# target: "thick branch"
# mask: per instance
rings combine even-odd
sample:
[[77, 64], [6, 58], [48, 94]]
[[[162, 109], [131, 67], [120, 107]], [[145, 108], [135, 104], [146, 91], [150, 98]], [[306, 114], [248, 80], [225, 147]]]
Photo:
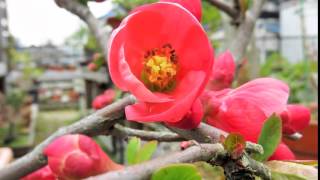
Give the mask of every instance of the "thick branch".
[[167, 132], [163, 132], [147, 131], [134, 129], [125, 127], [121, 125], [117, 124], [114, 126], [114, 130], [110, 133], [113, 134], [111, 135], [124, 137], [131, 136], [136, 136], [142, 139], [143, 140], [149, 141], [150, 140], [154, 140], [168, 142], [174, 142], [186, 140], [179, 135], [175, 133]]
[[4, 168], [0, 170], [0, 180], [18, 179], [44, 166], [47, 162], [46, 158], [42, 153], [44, 148], [49, 144], [56, 138], [63, 135], [68, 134], [85, 134], [91, 136], [93, 136], [104, 133], [114, 125], [119, 119], [123, 119], [125, 106], [129, 105], [134, 103], [135, 99], [133, 96], [128, 96], [116, 102], [77, 122], [69, 126], [64, 127], [60, 129], [53, 134], [40, 144], [32, 151], [26, 155], [10, 164]]
[[230, 50], [233, 54], [236, 60], [236, 61], [240, 62], [244, 55], [251, 39], [255, 26], [256, 22], [259, 17], [262, 10], [263, 5], [266, 0], [256, 0], [254, 1], [253, 2], [253, 6], [251, 10], [247, 12], [245, 19], [241, 22], [240, 26], [239, 26], [234, 39], [231, 44], [230, 49]]
[[239, 12], [230, 5], [225, 2], [224, 2], [220, 0], [205, 0], [208, 2], [212, 5], [216, 7], [224, 12], [228, 15], [233, 19], [237, 19], [239, 16]]
[[193, 146], [183, 151], [171, 154], [164, 157], [160, 157], [144, 163], [128, 167], [123, 170], [118, 171], [114, 171], [106, 174], [90, 178], [88, 180], [106, 180], [104, 179], [113, 180], [120, 180], [124, 179], [129, 180], [140, 180], [149, 179], [153, 172], [162, 167], [169, 164], [178, 163], [189, 163], [199, 161], [207, 161], [218, 154], [224, 150], [223, 146], [220, 144], [202, 144], [199, 146]]
[[90, 30], [95, 37], [101, 48], [105, 57], [107, 57], [107, 52], [108, 52], [106, 44], [108, 39], [109, 33], [104, 30], [102, 22], [99, 22], [99, 20], [95, 18], [88, 7], [82, 4], [75, 0], [55, 0], [56, 4], [60, 7], [65, 9], [71, 13], [77, 16], [85, 22], [88, 26]]

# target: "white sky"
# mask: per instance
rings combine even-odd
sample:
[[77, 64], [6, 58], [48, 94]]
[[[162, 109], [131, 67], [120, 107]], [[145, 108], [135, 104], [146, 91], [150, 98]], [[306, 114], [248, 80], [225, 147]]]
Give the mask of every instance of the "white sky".
[[[58, 45], [63, 43], [65, 38], [69, 36], [79, 28], [81, 24], [84, 24], [79, 18], [71, 14], [65, 10], [60, 8], [55, 4], [54, 0], [7, 0], [8, 11], [9, 29], [10, 33], [16, 38], [18, 39], [21, 44], [26, 46], [33, 45], [40, 45], [50, 41], [53, 43]], [[93, 14], [97, 17], [101, 16], [108, 12], [111, 8], [110, 1], [108, 1], [101, 3], [89, 3], [89, 6], [93, 12]]]

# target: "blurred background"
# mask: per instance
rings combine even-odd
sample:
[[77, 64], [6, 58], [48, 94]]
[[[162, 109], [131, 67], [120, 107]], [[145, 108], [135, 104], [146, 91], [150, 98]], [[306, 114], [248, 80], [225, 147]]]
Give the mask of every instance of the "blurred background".
[[[15, 157], [22, 156], [57, 129], [80, 119], [93, 111], [91, 105], [94, 98], [112, 86], [105, 68], [101, 68], [97, 71], [88, 71], [88, 66], [93, 60], [94, 55], [101, 51], [85, 24], [77, 17], [58, 7], [53, 0], [0, 0], [0, 147], [8, 147], [12, 149]], [[318, 0], [268, 0], [258, 21], [247, 53], [241, 64], [234, 85], [238, 86], [254, 78], [269, 76], [284, 80], [291, 88], [289, 103], [300, 103], [310, 108], [312, 115], [312, 124], [301, 134], [305, 135], [300, 141], [296, 142], [285, 140], [296, 153], [300, 159], [317, 159], [318, 116]], [[233, 28], [228, 17], [204, 0], [202, 23], [211, 39], [217, 55], [228, 48], [228, 44], [232, 39]], [[122, 19], [133, 8], [147, 2], [156, 2], [153, 0], [109, 0], [102, 3], [89, 2], [89, 6], [93, 13], [101, 22], [106, 24], [107, 30], [111, 31], [118, 26]], [[100, 143], [107, 141], [100, 139]]]

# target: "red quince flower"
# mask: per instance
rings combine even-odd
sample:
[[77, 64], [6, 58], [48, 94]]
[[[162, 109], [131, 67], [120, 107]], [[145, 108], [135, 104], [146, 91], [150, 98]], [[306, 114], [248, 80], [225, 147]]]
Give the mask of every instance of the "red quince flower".
[[281, 118], [283, 122], [283, 132], [286, 134], [293, 134], [304, 129], [305, 128], [309, 125], [311, 118], [311, 114], [309, 109], [301, 105], [288, 105], [286, 109], [286, 110], [281, 113]]
[[[289, 89], [287, 85], [278, 80], [270, 78], [261, 78], [249, 82], [235, 89], [227, 89], [220, 91], [206, 91], [201, 98], [205, 108], [205, 119], [207, 123], [213, 126], [229, 132], [238, 133], [242, 134], [247, 141], [257, 142], [259, 136], [264, 123], [268, 117], [274, 113], [282, 112], [286, 107], [287, 100], [289, 95]], [[282, 150], [276, 150], [277, 153]], [[283, 148], [282, 146], [278, 148]]]
[[107, 90], [102, 94], [98, 96], [94, 99], [92, 103], [92, 107], [97, 110], [102, 108], [112, 103], [114, 100], [116, 96], [116, 92], [112, 89], [108, 89], [110, 90]]
[[234, 59], [230, 51], [227, 51], [218, 56], [213, 66], [213, 70], [208, 84], [207, 87], [210, 90], [217, 91], [222, 90], [231, 86], [234, 78], [236, 66]]
[[186, 129], [190, 130], [195, 128], [198, 127], [201, 122], [202, 119], [204, 114], [203, 107], [201, 103], [200, 99], [197, 99], [190, 110], [187, 113], [182, 119], [183, 120], [173, 123], [167, 122], [168, 125], [180, 128], [181, 129]]
[[59, 178], [69, 180], [80, 179], [100, 174], [106, 172], [121, 169], [124, 167], [112, 161], [94, 141], [90, 138], [84, 135], [66, 135], [61, 137], [60, 137], [55, 140], [45, 148], [44, 153], [48, 158], [48, 164], [55, 175]]
[[171, 2], [180, 4], [182, 6], [192, 13], [200, 22], [202, 18], [202, 5], [201, 0], [161, 0], [158, 2]]
[[170, 123], [178, 123], [191, 108], [198, 96], [202, 93], [211, 73], [214, 57], [213, 50], [209, 40], [203, 28], [196, 18], [188, 11], [175, 3], [159, 2], [139, 7], [132, 12], [111, 35], [109, 46], [109, 51], [108, 62], [111, 77], [113, 81], [121, 90], [130, 92], [136, 97], [138, 101], [135, 105], [127, 106], [125, 110], [127, 119], [144, 122], [164, 121]]
[[295, 160], [295, 156], [293, 152], [290, 150], [288, 146], [283, 143], [280, 143], [273, 155], [269, 158], [270, 162], [272, 160]]
[[26, 176], [20, 179], [23, 180], [58, 180], [51, 170], [49, 166], [48, 165], [44, 167]]

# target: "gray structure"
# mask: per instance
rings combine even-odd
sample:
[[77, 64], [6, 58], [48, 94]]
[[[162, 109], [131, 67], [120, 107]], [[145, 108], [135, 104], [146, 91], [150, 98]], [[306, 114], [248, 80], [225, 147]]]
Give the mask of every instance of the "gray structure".
[[8, 58], [6, 53], [8, 37], [9, 37], [8, 26], [7, 11], [7, 7], [6, 0], [0, 0], [0, 92], [4, 92], [5, 90], [5, 77], [7, 73], [8, 69], [7, 71], [8, 65], [7, 67]]

